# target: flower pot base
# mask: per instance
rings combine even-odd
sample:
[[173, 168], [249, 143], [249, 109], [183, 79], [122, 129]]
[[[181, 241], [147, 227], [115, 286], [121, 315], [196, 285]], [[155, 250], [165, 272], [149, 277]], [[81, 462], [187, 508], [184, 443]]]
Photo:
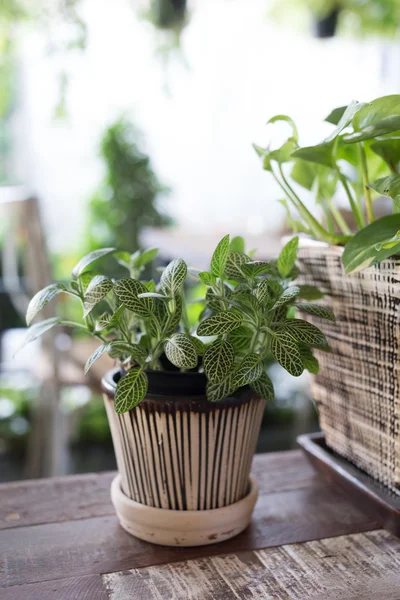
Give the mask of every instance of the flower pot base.
[[120, 525], [130, 534], [142, 540], [160, 545], [173, 546], [198, 546], [214, 544], [231, 538], [239, 534], [249, 525], [258, 495], [258, 486], [254, 478], [250, 476], [248, 494], [236, 503], [220, 508], [208, 510], [171, 510], [147, 506], [130, 499], [121, 490], [120, 476], [118, 474], [113, 481], [111, 487], [111, 497]]

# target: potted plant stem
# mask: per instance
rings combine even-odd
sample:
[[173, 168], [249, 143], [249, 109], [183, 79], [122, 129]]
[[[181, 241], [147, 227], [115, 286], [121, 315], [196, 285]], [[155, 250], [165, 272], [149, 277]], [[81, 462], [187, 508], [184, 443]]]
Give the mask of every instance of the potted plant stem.
[[[331, 311], [300, 300], [316, 292], [309, 286], [301, 287], [290, 284], [298, 273], [295, 263], [299, 238], [291, 239], [275, 262], [255, 261], [245, 253], [243, 239], [224, 236], [212, 256], [210, 270], [189, 275], [198, 279], [204, 293], [199, 318], [191, 319], [187, 284], [188, 268], [182, 259], [174, 259], [163, 271], [159, 282], [141, 280], [142, 269], [157, 256], [155, 250], [129, 254], [108, 248], [96, 251], [83, 258], [73, 270], [73, 280], [67, 285], [54, 283], [35, 295], [27, 310], [28, 325], [49, 301], [60, 293], [67, 293], [83, 304], [83, 323], [78, 323], [52, 318], [29, 326], [25, 344], [57, 325], [66, 325], [78, 328], [99, 339], [100, 345], [87, 361], [86, 372], [104, 352], [115, 358], [118, 367], [103, 378], [104, 398], [116, 455], [119, 473], [112, 485], [112, 499], [121, 525], [135, 536], [154, 543], [185, 546], [209, 544], [233, 537], [248, 525], [257, 497], [257, 483], [249, 474], [265, 403], [273, 399], [273, 385], [266, 372], [266, 365], [272, 356], [292, 375], [299, 376], [305, 368], [315, 373], [319, 366], [311, 351], [313, 347], [326, 348], [326, 339], [317, 327], [293, 316], [294, 307], [333, 320]], [[112, 253], [128, 271], [129, 277], [113, 280], [92, 270], [94, 261]]]
[[[314, 146], [300, 147], [296, 127], [289, 117], [280, 115], [271, 119], [270, 124], [284, 120], [291, 128], [291, 134], [281, 147], [275, 149], [255, 147], [265, 169], [275, 178], [285, 195], [284, 205], [294, 232], [302, 231], [319, 243], [303, 243], [299, 254], [300, 282], [306, 284], [312, 281], [326, 295], [323, 304], [334, 311], [336, 321], [328, 324], [326, 334], [332, 353], [328, 355], [317, 353], [322, 367], [313, 379], [313, 396], [319, 408], [320, 421], [328, 446], [386, 485], [396, 494], [400, 494], [399, 371], [399, 325], [400, 281], [399, 277], [400, 231], [400, 94], [380, 98], [368, 103], [353, 102], [347, 106], [333, 110], [326, 120], [336, 127], [323, 142]], [[354, 217], [355, 226], [350, 228], [334, 201], [340, 193], [346, 198]], [[392, 201], [391, 213], [376, 220], [374, 202], [381, 196], [388, 196]], [[324, 215], [324, 222], [309, 211], [302, 199], [302, 188], [313, 193], [320, 212]]]

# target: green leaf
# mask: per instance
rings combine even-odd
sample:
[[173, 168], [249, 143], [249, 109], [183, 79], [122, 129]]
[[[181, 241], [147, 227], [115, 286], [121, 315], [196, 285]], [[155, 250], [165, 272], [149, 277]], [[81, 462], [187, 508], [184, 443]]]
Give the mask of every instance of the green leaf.
[[310, 348], [300, 343], [299, 348], [301, 357], [303, 362], [304, 368], [313, 374], [318, 374], [319, 370], [319, 364], [318, 360], [314, 357]]
[[109, 320], [109, 326], [112, 327], [120, 327], [124, 325], [124, 321], [125, 305], [121, 304], [115, 311], [111, 316]]
[[204, 355], [203, 362], [204, 371], [209, 381], [216, 383], [227, 376], [232, 370], [234, 364], [235, 354], [234, 348], [230, 341], [220, 338], [207, 347]]
[[328, 344], [323, 333], [314, 325], [306, 321], [299, 319], [288, 319], [278, 326], [280, 327], [274, 333], [280, 337], [284, 337], [291, 336], [296, 342], [301, 342], [310, 346], [324, 346]]
[[270, 118], [266, 125], [273, 124], [277, 122], [283, 122], [287, 123], [291, 127], [292, 133], [291, 137], [288, 139], [292, 139], [298, 142], [298, 133], [297, 128], [294, 122], [289, 116], [281, 114], [277, 115], [273, 116], [275, 117]]
[[216, 402], [224, 399], [232, 395], [236, 389], [233, 383], [233, 378], [230, 373], [225, 379], [215, 383], [208, 381], [206, 387], [206, 391], [207, 399], [212, 402]]
[[151, 298], [139, 298], [138, 295], [147, 292], [147, 290], [143, 283], [137, 280], [129, 278], [122, 278], [114, 284], [114, 291], [118, 299], [124, 304], [127, 309], [144, 318], [149, 317], [152, 313], [154, 309], [154, 300]]
[[270, 294], [273, 298], [280, 297], [283, 292], [283, 288], [280, 283], [274, 280], [269, 280], [268, 283]]
[[16, 354], [27, 345], [41, 336], [49, 330], [56, 325], [61, 324], [62, 320], [57, 317], [53, 317], [40, 322], [33, 325], [27, 330], [25, 337], [22, 343], [18, 348], [15, 353]]
[[83, 294], [85, 293], [93, 278], [97, 276], [97, 273], [93, 271], [86, 271], [79, 276], [78, 279], [80, 286], [78, 284], [78, 290], [80, 293], [80, 287], [82, 290]]
[[284, 247], [281, 252], [277, 260], [277, 264], [278, 270], [282, 278], [286, 278], [291, 272], [294, 266], [296, 261], [299, 242], [298, 235], [289, 241]]
[[346, 246], [342, 256], [342, 260], [346, 273], [360, 270], [379, 263], [384, 259], [397, 254], [400, 250], [400, 243], [391, 248], [382, 248], [383, 245], [392, 241], [400, 229], [400, 214], [393, 214], [382, 218], [375, 221], [355, 234]]
[[233, 237], [230, 243], [229, 249], [230, 251], [235, 252], [244, 253], [245, 251], [245, 242], [242, 236], [236, 236], [234, 237]]
[[251, 340], [252, 342], [253, 333], [251, 329], [243, 325], [242, 325], [236, 329], [229, 334], [229, 340], [232, 344], [238, 353], [242, 352], [250, 348]]
[[234, 376], [233, 382], [236, 387], [241, 387], [245, 385], [249, 384], [255, 381], [261, 377], [263, 370], [259, 355], [254, 353], [251, 353], [245, 356], [240, 365]]
[[400, 174], [395, 175], [384, 177], [376, 180], [367, 186], [371, 188], [380, 194], [391, 197], [394, 200], [400, 193]]
[[400, 95], [394, 95], [379, 98], [368, 104], [356, 114], [353, 120], [354, 133], [347, 134], [343, 136], [345, 143], [355, 143], [400, 130]]
[[210, 336], [228, 333], [239, 327], [242, 323], [243, 317], [239, 314], [228, 311], [223, 311], [206, 319], [200, 323], [197, 329], [197, 334], [200, 336]]
[[333, 155], [334, 141], [331, 142], [319, 144], [314, 146], [305, 147], [301, 148], [294, 152], [292, 156], [295, 158], [299, 158], [307, 161], [323, 165], [328, 167], [335, 168], [335, 163]]
[[174, 365], [180, 368], [187, 369], [191, 369], [196, 367], [198, 362], [198, 358], [195, 345], [192, 340], [191, 337], [183, 333], [176, 333], [164, 343], [164, 347], [165, 353], [169, 361]]
[[72, 276], [76, 279], [81, 275], [85, 268], [98, 259], [114, 252], [116, 250], [113, 248], [104, 248], [91, 252], [83, 257], [77, 264], [72, 271]]
[[275, 303], [272, 308], [272, 310], [276, 310], [276, 309], [289, 303], [296, 297], [300, 294], [300, 290], [298, 286], [291, 286], [286, 289], [281, 295]]
[[142, 267], [151, 262], [157, 257], [158, 253], [158, 248], [154, 248], [143, 251], [133, 262], [133, 267], [138, 268], [138, 267]]
[[146, 394], [148, 385], [147, 375], [138, 368], [133, 368], [128, 371], [128, 373], [119, 380], [116, 387], [114, 402], [115, 411], [120, 414], [124, 413], [132, 409], [143, 400]]
[[163, 292], [167, 295], [172, 297], [179, 294], [183, 287], [187, 274], [187, 265], [182, 259], [178, 258], [170, 262], [164, 270], [161, 277], [160, 286]]
[[100, 315], [100, 317], [96, 320], [95, 325], [95, 331], [99, 332], [109, 328], [110, 326], [111, 313], [107, 313], [105, 312]]
[[205, 271], [198, 273], [198, 276], [201, 282], [205, 285], [210, 287], [214, 286], [216, 282], [216, 278], [210, 273]]
[[330, 123], [334, 125], [338, 125], [339, 122], [343, 115], [346, 110], [347, 106], [343, 106], [333, 109], [331, 112], [325, 119], [325, 121]]
[[260, 305], [264, 305], [268, 303], [268, 302], [271, 298], [270, 294], [270, 290], [269, 281], [266, 279], [262, 279], [264, 280], [261, 280], [255, 291], [255, 296], [260, 304]]
[[310, 303], [299, 303], [295, 304], [295, 308], [303, 312], [323, 318], [332, 321], [336, 320], [334, 315], [330, 309], [326, 307]]
[[198, 356], [203, 356], [205, 353], [207, 347], [206, 346], [200, 339], [194, 336], [190, 336], [190, 338], [194, 345]]
[[263, 372], [260, 378], [250, 384], [250, 386], [258, 396], [266, 401], [271, 402], [273, 401], [275, 396], [274, 389], [272, 382], [269, 376], [264, 372]]
[[230, 240], [230, 236], [226, 234], [218, 244], [212, 256], [211, 263], [211, 273], [216, 277], [222, 278], [227, 260], [229, 249]]
[[299, 349], [296, 343], [291, 336], [279, 336], [273, 335], [271, 342], [271, 350], [273, 355], [277, 361], [287, 372], [296, 377], [300, 376], [304, 369], [303, 362], [301, 358]]
[[228, 278], [236, 280], [246, 280], [246, 276], [243, 272], [242, 268], [245, 263], [249, 262], [249, 258], [244, 254], [237, 252], [229, 252], [228, 255], [225, 270], [225, 272]]
[[291, 179], [306, 189], [311, 191], [318, 173], [318, 166], [315, 166], [315, 164], [309, 162], [301, 159], [294, 160], [294, 164], [290, 174]]
[[114, 252], [114, 256], [118, 263], [119, 264], [124, 267], [130, 269], [131, 261], [131, 255], [127, 252], [124, 251]]
[[263, 275], [267, 273], [271, 273], [272, 269], [271, 264], [265, 261], [251, 261], [244, 264], [241, 268], [243, 274], [250, 279], [254, 279]]
[[86, 290], [84, 297], [84, 312], [83, 316], [86, 317], [90, 312], [108, 293], [112, 289], [113, 285], [111, 279], [101, 275], [97, 275], [91, 280]]
[[110, 347], [111, 346], [107, 343], [103, 343], [94, 351], [88, 359], [84, 368], [84, 374], [86, 375], [91, 367], [101, 356], [109, 351]]
[[32, 321], [39, 312], [56, 296], [60, 293], [67, 290], [66, 286], [60, 283], [57, 283], [49, 285], [35, 294], [29, 303], [26, 315], [26, 322], [29, 327]]
[[388, 164], [392, 171], [397, 171], [400, 160], [400, 137], [392, 137], [388, 138], [379, 138], [374, 141], [370, 146], [371, 150], [381, 157], [384, 161]]
[[119, 358], [122, 356], [127, 357], [131, 357], [141, 364], [145, 362], [147, 358], [147, 353], [145, 349], [141, 346], [137, 344], [132, 344], [120, 340], [116, 340], [109, 344], [110, 347], [108, 351], [111, 358]]
[[355, 115], [362, 107], [366, 106], [365, 103], [360, 103], [356, 101], [352, 101], [346, 108], [342, 114], [336, 128], [324, 141], [326, 143], [333, 141], [352, 121]]
[[310, 285], [305, 284], [299, 286], [299, 291], [300, 289], [299, 296], [300, 298], [311, 301], [320, 299], [324, 297], [324, 294], [319, 289], [315, 287]]

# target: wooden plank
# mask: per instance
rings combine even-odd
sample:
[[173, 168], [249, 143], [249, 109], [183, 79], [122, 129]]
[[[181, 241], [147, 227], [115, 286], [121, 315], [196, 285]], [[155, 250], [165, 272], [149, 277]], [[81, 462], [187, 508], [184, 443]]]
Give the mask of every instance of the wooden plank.
[[377, 529], [380, 525], [362, 512], [345, 497], [333, 488], [317, 486], [266, 495], [259, 499], [251, 526], [238, 537], [223, 543], [199, 548], [175, 548], [158, 547], [135, 539], [120, 528], [114, 516], [110, 516], [3, 530], [0, 536], [0, 586], [8, 586], [38, 582], [42, 580], [111, 572], [181, 560], [185, 558], [194, 558], [242, 550], [249, 550], [302, 541]]
[[[115, 514], [110, 499], [110, 485], [115, 473], [104, 473], [100, 474], [92, 474], [0, 484], [0, 530], [10, 528], [88, 518]], [[253, 473], [259, 483], [260, 495], [298, 489], [317, 485], [326, 486], [324, 479], [318, 476], [300, 450], [285, 452], [255, 455], [253, 463]]]
[[1, 593], [1, 600], [110, 600], [100, 574], [95, 576], [79, 577], [49, 581], [45, 581], [38, 583], [14, 586], [3, 589]]
[[385, 531], [365, 533], [273, 548], [256, 552], [239, 552], [223, 556], [209, 557], [142, 569], [104, 575], [103, 579], [106, 585], [110, 600], [170, 600], [223, 600], [253, 598], [269, 600], [347, 600], [359, 598], [363, 600], [390, 599], [394, 600], [400, 598], [400, 542]]
[[104, 473], [100, 474], [91, 474], [36, 480], [31, 480], [0, 485], [0, 529], [4, 529], [44, 523], [59, 522], [113, 514], [113, 509], [110, 498], [110, 486], [115, 473]]

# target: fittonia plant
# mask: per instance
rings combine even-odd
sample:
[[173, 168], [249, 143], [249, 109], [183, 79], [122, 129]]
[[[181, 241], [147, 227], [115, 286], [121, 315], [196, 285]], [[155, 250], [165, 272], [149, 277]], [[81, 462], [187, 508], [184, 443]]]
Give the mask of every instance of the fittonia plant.
[[[182, 371], [204, 371], [207, 379], [206, 393], [209, 401], [218, 401], [230, 395], [243, 386], [250, 385], [256, 393], [268, 401], [274, 398], [273, 385], [266, 371], [267, 363], [274, 358], [292, 375], [299, 376], [305, 368], [314, 373], [318, 371], [318, 363], [312, 352], [313, 347], [326, 347], [326, 339], [317, 327], [294, 316], [297, 310], [333, 320], [330, 310], [309, 301], [322, 296], [317, 290], [309, 286], [291, 285], [298, 272], [295, 265], [299, 238], [293, 238], [283, 249], [276, 262], [253, 261], [245, 252], [243, 238], [230, 239], [228, 235], [222, 239], [213, 253], [209, 270], [191, 275], [184, 260], [176, 258], [162, 272], [158, 283], [141, 279], [145, 265], [156, 258], [157, 250], [151, 250], [131, 255], [108, 248], [96, 251], [84, 257], [73, 270], [69, 285], [54, 283], [36, 294], [31, 301], [27, 313], [28, 330], [24, 346], [58, 324], [81, 329], [99, 340], [100, 345], [87, 361], [85, 372], [106, 352], [121, 365], [122, 375], [118, 382], [115, 397], [115, 410], [122, 413], [134, 407], [145, 397], [148, 383], [146, 371], [178, 368]], [[61, 293], [68, 294], [82, 305], [82, 322], [65, 321], [56, 317], [31, 325], [34, 318], [54, 297]], [[128, 271], [127, 277], [115, 281], [92, 270], [94, 262], [111, 253]], [[188, 277], [197, 279], [203, 293], [203, 310], [197, 322], [191, 322], [188, 310]]]
[[[332, 244], [344, 245], [343, 262], [347, 273], [378, 263], [385, 258], [400, 253], [400, 94], [378, 98], [366, 104], [354, 101], [347, 106], [334, 109], [325, 120], [336, 127], [323, 142], [314, 146], [300, 147], [297, 129], [292, 120], [283, 114], [268, 120], [269, 125], [283, 120], [291, 127], [291, 134], [281, 147], [273, 150], [255, 145], [255, 149], [262, 161], [263, 168], [271, 173], [285, 195], [285, 199], [281, 200], [287, 211], [289, 221], [294, 232], [304, 232], [317, 239]], [[335, 196], [339, 190], [346, 197], [358, 231], [351, 231], [335, 203]], [[393, 199], [393, 213], [375, 221], [374, 200], [383, 194]], [[301, 188], [312, 191], [325, 216], [324, 225], [306, 206], [302, 198]]]

